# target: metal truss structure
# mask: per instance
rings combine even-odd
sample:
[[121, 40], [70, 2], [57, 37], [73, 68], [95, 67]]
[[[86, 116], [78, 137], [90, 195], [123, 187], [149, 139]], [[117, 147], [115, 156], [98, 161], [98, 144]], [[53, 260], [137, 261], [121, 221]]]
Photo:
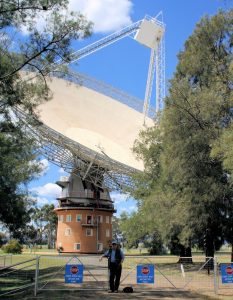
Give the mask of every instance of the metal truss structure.
[[88, 180], [96, 186], [99, 187], [106, 187], [111, 190], [122, 190], [126, 187], [132, 186], [131, 175], [139, 171], [137, 170], [110, 158], [104, 152], [100, 153], [90, 149], [52, 129], [44, 124], [38, 122], [38, 120], [30, 118], [29, 120], [28, 115], [19, 109], [13, 111], [17, 119], [20, 120], [26, 124], [27, 134], [31, 135], [37, 142], [39, 150], [47, 159], [56, 165], [63, 168], [67, 172], [77, 174], [84, 180]]
[[157, 49], [156, 62], [155, 62], [157, 78], [156, 76], [156, 112], [159, 112], [163, 107], [163, 103], [165, 96], [166, 92], [165, 91], [165, 42], [164, 35], [160, 42]]

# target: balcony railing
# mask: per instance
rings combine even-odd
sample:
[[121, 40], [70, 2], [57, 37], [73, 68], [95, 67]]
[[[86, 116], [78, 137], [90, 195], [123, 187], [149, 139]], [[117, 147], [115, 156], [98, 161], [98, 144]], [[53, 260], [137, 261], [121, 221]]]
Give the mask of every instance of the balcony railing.
[[97, 193], [93, 191], [89, 190], [82, 191], [69, 193], [68, 192], [67, 190], [63, 190], [62, 193], [61, 197], [67, 197], [84, 198], [95, 199], [97, 198], [101, 200], [111, 200], [109, 194], [105, 192], [99, 192], [99, 197], [97, 197]]
[[97, 227], [97, 222], [95, 221], [90, 222], [90, 223], [86, 221], [83, 221], [81, 224], [82, 226], [87, 227]]
[[101, 203], [97, 204], [97, 202], [87, 203], [75, 203], [69, 202], [71, 203], [60, 203], [59, 206], [61, 208], [97, 208], [107, 210], [114, 210], [114, 205], [112, 204], [107, 204], [105, 205]]

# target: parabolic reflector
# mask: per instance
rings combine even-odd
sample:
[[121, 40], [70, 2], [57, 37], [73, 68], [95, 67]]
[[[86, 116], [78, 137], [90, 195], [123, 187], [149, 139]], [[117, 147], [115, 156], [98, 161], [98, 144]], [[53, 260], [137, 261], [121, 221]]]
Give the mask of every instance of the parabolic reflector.
[[[137, 160], [132, 152], [132, 148], [135, 140], [138, 136], [139, 132], [143, 127], [143, 114], [125, 104], [120, 102], [109, 96], [83, 85], [78, 85], [59, 78], [53, 77], [48, 83], [53, 95], [51, 100], [42, 104], [38, 107], [40, 119], [46, 126], [68, 138], [86, 147], [94, 152], [105, 156], [113, 160], [138, 170], [143, 170], [143, 163]], [[147, 126], [153, 126], [153, 119], [147, 118]]]
[[[79, 175], [83, 181], [88, 180], [95, 186], [100, 187], [104, 186], [113, 189], [131, 185], [132, 174], [143, 169], [143, 163], [135, 158], [132, 148], [144, 123], [148, 127], [153, 126], [153, 119], [159, 110], [165, 93], [164, 50], [163, 37], [165, 28], [163, 22], [147, 16], [142, 20], [138, 21], [73, 53], [73, 60], [69, 64], [76, 61], [126, 37], [132, 37], [138, 42], [151, 49], [150, 61], [144, 101], [135, 98], [104, 83], [70, 71], [68, 75], [62, 74], [67, 80], [56, 77], [59, 73], [56, 68], [64, 63], [59, 60], [54, 66], [52, 79], [47, 82], [53, 94], [52, 100], [38, 106], [40, 123], [33, 115], [28, 115], [19, 108], [14, 109], [15, 116], [21, 119], [27, 126], [28, 133], [32, 135], [37, 142], [39, 151], [55, 164], [60, 166], [70, 173]], [[150, 103], [154, 74], [156, 74], [156, 111], [150, 107]], [[32, 80], [36, 74], [24, 74], [24, 81]]]

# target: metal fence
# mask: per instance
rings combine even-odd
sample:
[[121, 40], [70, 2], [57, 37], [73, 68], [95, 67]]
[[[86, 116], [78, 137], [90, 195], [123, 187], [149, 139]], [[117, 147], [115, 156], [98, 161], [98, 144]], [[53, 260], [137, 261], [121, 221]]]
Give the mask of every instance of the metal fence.
[[[217, 271], [217, 292], [221, 292], [221, 294], [223, 290], [225, 293], [223, 294], [228, 295], [233, 295], [233, 264], [231, 263], [221, 262], [221, 261], [217, 256], [216, 258], [216, 262], [217, 268], [216, 273]], [[231, 282], [227, 283], [226, 280], [224, 280], [222, 272], [222, 271], [227, 268], [229, 268], [229, 278]]]
[[[166, 290], [170, 289], [193, 290], [216, 290], [216, 284], [217, 280], [214, 266], [211, 262], [214, 258], [207, 258], [205, 261], [202, 257], [183, 258], [185, 259], [167, 256], [160, 257], [156, 256], [138, 257], [133, 256], [131, 257], [126, 257], [124, 264], [124, 268], [121, 282], [121, 286], [133, 286], [135, 290], [148, 289], [153, 290]], [[146, 265], [144, 266], [153, 265], [154, 267], [154, 284], [137, 284], [137, 265]]]
[[39, 265], [39, 257], [35, 258], [34, 258], [27, 260], [26, 260], [13, 264], [7, 266], [1, 267], [0, 272], [0, 297], [5, 295], [10, 294], [13, 292], [32, 287], [36, 290], [36, 284], [38, 279], [37, 276]]
[[[27, 288], [33, 289], [34, 295], [47, 290], [108, 290], [108, 273], [107, 260], [98, 261], [100, 256], [96, 255], [42, 255], [38, 257], [34, 256], [24, 261], [20, 260], [25, 256], [0, 257], [0, 297], [15, 291]], [[195, 256], [183, 259], [175, 256], [126, 256], [123, 265], [120, 287], [121, 291], [125, 286], [131, 286], [136, 291], [155, 291], [179, 290], [202, 291], [213, 291], [216, 293], [225, 291], [229, 294], [233, 295], [233, 283], [222, 283], [221, 265], [226, 264], [230, 266], [226, 261], [222, 262], [221, 259], [213, 258], [206, 258], [203, 256]], [[82, 283], [65, 283], [65, 270], [67, 265], [83, 265], [83, 279]], [[138, 276], [137, 270], [137, 266], [153, 266], [153, 283], [137, 283]], [[10, 261], [14, 263], [10, 265], [5, 264]]]
[[[63, 256], [65, 255], [55, 256], [40, 256], [40, 261], [38, 277], [38, 291], [43, 290], [53, 290], [57, 289], [62, 290], [67, 289], [72, 290], [76, 289], [83, 290], [103, 290], [108, 288], [108, 272], [107, 265], [99, 262], [99, 256], [95, 255]], [[83, 265], [84, 269], [83, 278], [84, 278], [83, 283], [77, 284], [71, 284], [65, 283], [64, 276], [65, 272], [65, 268], [66, 264]]]
[[5, 255], [0, 255], [0, 269], [7, 266], [12, 264], [12, 254], [9, 254]]

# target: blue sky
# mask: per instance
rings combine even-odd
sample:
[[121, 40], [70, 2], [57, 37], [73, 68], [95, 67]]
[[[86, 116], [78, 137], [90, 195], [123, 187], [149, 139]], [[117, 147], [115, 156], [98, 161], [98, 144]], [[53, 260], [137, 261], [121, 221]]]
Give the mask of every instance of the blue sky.
[[[70, 0], [70, 8], [73, 10], [79, 10], [91, 20], [94, 22], [94, 32], [92, 36], [86, 40], [74, 43], [75, 51], [114, 32], [128, 25], [144, 18], [145, 14], [154, 17], [162, 10], [163, 20], [166, 26], [165, 40], [166, 85], [176, 69], [177, 62], [177, 55], [183, 48], [185, 41], [192, 33], [195, 28], [196, 23], [205, 15], [213, 15], [217, 13], [218, 9], [230, 9], [233, 5], [233, 0], [159, 0], [161, 1], [152, 0]], [[80, 60], [75, 68], [77, 71], [82, 72], [112, 85], [117, 88], [121, 89], [141, 99], [145, 98], [144, 97], [150, 53], [150, 50], [137, 43], [132, 38], [125, 38], [95, 53]], [[61, 175], [65, 175], [64, 171], [46, 160], [47, 159], [41, 158], [45, 168], [43, 176], [31, 182], [30, 187], [38, 201], [38, 205], [49, 203], [56, 203], [55, 199], [59, 196], [60, 189], [55, 183]], [[133, 212], [136, 208], [136, 202], [132, 199], [126, 200], [127, 196], [114, 191], [112, 195], [119, 216], [122, 211]], [[155, 105], [155, 93], [153, 91], [151, 105]]]

